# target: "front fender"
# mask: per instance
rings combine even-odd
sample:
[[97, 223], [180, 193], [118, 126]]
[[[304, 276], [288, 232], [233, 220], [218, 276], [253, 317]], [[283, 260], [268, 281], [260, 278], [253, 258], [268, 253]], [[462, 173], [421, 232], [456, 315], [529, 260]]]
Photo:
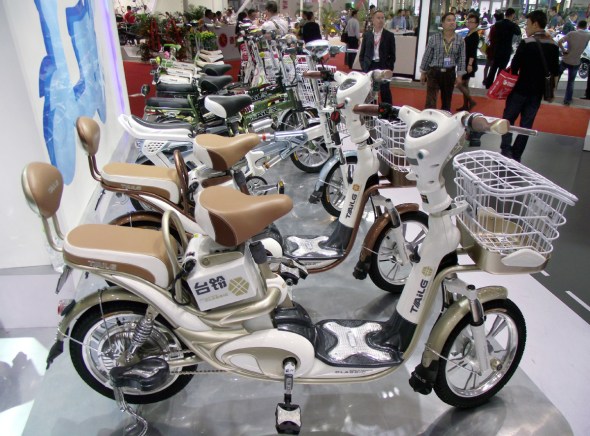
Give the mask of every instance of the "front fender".
[[[462, 319], [470, 313], [469, 302], [467, 298], [463, 297], [448, 308], [436, 322], [431, 331], [426, 343], [426, 347], [423, 353], [421, 362], [423, 367], [427, 369], [431, 366], [433, 362], [437, 363], [445, 343], [453, 330]], [[479, 289], [477, 294], [481, 304], [498, 299], [506, 299], [508, 295], [507, 288], [500, 286], [487, 286]]]
[[117, 302], [128, 301], [140, 303], [146, 303], [143, 299], [118, 286], [112, 286], [100, 292], [95, 292], [74, 303], [73, 307], [69, 308], [58, 325], [57, 341], [63, 341], [72, 322], [80, 317], [84, 313], [93, 307], [97, 306], [101, 303], [103, 304], [113, 302]]
[[[325, 183], [326, 178], [328, 174], [332, 168], [340, 163], [339, 157], [338, 155], [334, 155], [324, 164], [319, 174], [318, 180], [317, 180], [314, 191], [317, 192], [321, 190]], [[349, 157], [358, 157], [357, 150], [347, 150], [342, 152], [346, 160]]]
[[[367, 233], [365, 237], [359, 258], [359, 262], [366, 262], [374, 252], [376, 241], [382, 232], [391, 221], [389, 213], [385, 213], [377, 218]], [[400, 215], [410, 212], [415, 212], [419, 210], [419, 205], [416, 203], [402, 203], [404, 204], [394, 205]]]

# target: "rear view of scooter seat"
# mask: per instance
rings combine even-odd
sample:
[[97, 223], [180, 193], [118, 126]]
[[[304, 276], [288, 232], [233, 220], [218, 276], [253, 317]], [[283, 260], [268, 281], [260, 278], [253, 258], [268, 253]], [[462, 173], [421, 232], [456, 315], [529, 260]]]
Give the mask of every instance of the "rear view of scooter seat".
[[291, 198], [283, 194], [274, 194], [263, 196], [253, 196], [242, 193], [229, 187], [217, 186], [204, 189], [198, 196], [195, 209], [195, 219], [207, 234], [219, 244], [229, 247], [233, 247], [241, 244], [260, 232], [275, 221], [290, 212], [293, 206]]
[[[62, 248], [66, 262], [84, 269], [93, 268], [136, 276], [160, 287], [168, 287], [173, 277], [172, 266], [166, 251], [162, 232], [158, 231], [136, 228], [113, 226], [101, 224], [87, 224], [76, 227], [64, 237]], [[22, 179], [23, 190], [30, 206], [44, 221], [47, 239], [52, 242], [54, 237], [48, 226], [48, 220], [52, 220], [55, 228], [59, 229], [55, 216], [60, 204], [63, 190], [63, 179], [58, 169], [47, 163], [34, 162], [28, 165], [23, 172]], [[56, 236], [62, 237], [61, 232], [56, 230]], [[171, 241], [174, 247], [175, 242]]]
[[136, 164], [115, 162], [107, 164], [102, 170], [102, 178], [105, 185], [115, 188], [136, 191], [145, 191], [162, 197], [177, 205], [180, 200], [180, 183], [176, 168], [169, 168]]
[[[180, 202], [180, 181], [176, 169], [170, 168], [124, 163], [109, 163], [102, 170], [100, 175], [104, 184], [114, 188], [136, 191], [144, 191], [158, 195], [176, 204]], [[92, 162], [99, 148], [100, 138], [100, 129], [96, 121], [87, 117], [79, 117], [76, 122], [76, 127], [81, 144]], [[97, 165], [93, 162], [91, 166]]]
[[251, 133], [249, 134], [243, 134], [233, 137], [225, 137], [213, 134], [201, 134], [196, 136], [194, 140], [193, 152], [197, 160], [211, 168], [218, 171], [226, 171], [232, 167], [243, 158], [246, 154], [260, 143], [260, 137], [256, 134]]

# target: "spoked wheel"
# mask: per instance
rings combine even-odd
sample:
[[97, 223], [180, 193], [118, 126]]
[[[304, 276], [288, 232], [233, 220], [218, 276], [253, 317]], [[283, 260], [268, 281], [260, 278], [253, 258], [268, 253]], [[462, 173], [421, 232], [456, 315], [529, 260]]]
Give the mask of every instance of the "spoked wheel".
[[411, 261], [408, 265], [401, 266], [397, 261], [398, 256], [398, 248], [393, 236], [393, 229], [391, 223], [386, 226], [377, 239], [371, 259], [370, 263], [369, 274], [372, 280], [379, 288], [392, 293], [401, 293], [409, 276], [415, 262], [419, 260], [418, 251], [425, 237], [428, 230], [428, 215], [419, 211], [408, 212], [401, 215], [403, 236], [406, 242], [406, 249]]
[[320, 171], [323, 166], [328, 160], [330, 158], [330, 154], [325, 144], [325, 139], [322, 137], [317, 139], [308, 141], [302, 146], [296, 149], [290, 157], [294, 165], [301, 170], [308, 173], [316, 173]]
[[[109, 398], [114, 398], [112, 389], [109, 382], [109, 371], [117, 365], [122, 354], [129, 349], [136, 326], [145, 313], [145, 305], [129, 302], [119, 302], [103, 305], [104, 318], [98, 306], [85, 313], [74, 326], [70, 343], [70, 353], [73, 364], [80, 377], [94, 390]], [[160, 357], [171, 363], [175, 360], [181, 360], [184, 356], [185, 347], [166, 322], [158, 316], [155, 321], [153, 330], [147, 340], [137, 353], [139, 358]], [[173, 368], [163, 385], [152, 391], [144, 392], [129, 388], [124, 388], [125, 398], [129, 403], [144, 404], [162, 401], [174, 395], [185, 387], [191, 379], [193, 375], [179, 375], [180, 369]], [[181, 371], [195, 371], [196, 365], [183, 367]], [[83, 346], [74, 341], [82, 342]]]
[[265, 195], [267, 194], [267, 191], [260, 189], [267, 185], [267, 181], [263, 178], [258, 176], [249, 176], [246, 180], [246, 185], [250, 194], [254, 196]]
[[589, 73], [590, 66], [590, 62], [588, 60], [582, 59], [578, 70], [578, 75], [579, 73], [580, 78], [585, 79], [588, 77]]
[[442, 401], [455, 407], [466, 408], [476, 407], [486, 402], [498, 392], [510, 379], [519, 365], [524, 349], [526, 338], [526, 326], [522, 313], [512, 301], [508, 300], [494, 300], [483, 304], [485, 315], [485, 328], [487, 347], [490, 359], [490, 368], [482, 374], [477, 374], [477, 360], [475, 354], [475, 348], [470, 323], [471, 314], [464, 317], [450, 334], [442, 350], [440, 363], [434, 388], [436, 393]]
[[335, 165], [328, 173], [326, 177], [325, 182], [322, 188], [321, 197], [321, 201], [323, 206], [328, 213], [336, 217], [339, 217], [349, 184], [347, 180], [348, 174], [353, 174], [357, 161], [357, 156], [348, 156], [346, 159], [346, 166], [343, 172], [341, 166], [342, 165]]

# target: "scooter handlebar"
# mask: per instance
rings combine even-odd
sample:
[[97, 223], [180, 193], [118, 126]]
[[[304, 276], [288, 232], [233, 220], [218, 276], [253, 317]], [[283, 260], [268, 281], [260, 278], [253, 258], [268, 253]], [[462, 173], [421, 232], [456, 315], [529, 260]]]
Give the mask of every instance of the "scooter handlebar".
[[380, 115], [379, 114], [379, 105], [371, 104], [362, 104], [358, 105], [353, 106], [353, 113], [361, 115], [376, 116]]
[[535, 136], [539, 135], [537, 130], [530, 129], [514, 126], [510, 126], [509, 128], [509, 132], [519, 134], [530, 136]]
[[302, 75], [304, 78], [313, 79], [322, 79], [322, 72], [320, 71], [306, 71], [302, 73]]
[[400, 108], [387, 103], [380, 103], [379, 105], [371, 104], [365, 104], [355, 105], [353, 108], [353, 113], [361, 115], [378, 116], [379, 118], [390, 119], [397, 119], [399, 112]]

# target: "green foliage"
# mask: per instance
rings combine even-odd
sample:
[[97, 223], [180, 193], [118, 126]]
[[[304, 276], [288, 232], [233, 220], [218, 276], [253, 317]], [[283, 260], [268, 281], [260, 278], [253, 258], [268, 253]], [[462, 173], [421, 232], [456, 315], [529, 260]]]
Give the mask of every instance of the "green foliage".
[[195, 21], [197, 21], [204, 17], [204, 15], [206, 8], [205, 6], [201, 6], [189, 5], [187, 10], [183, 15], [189, 23]]

